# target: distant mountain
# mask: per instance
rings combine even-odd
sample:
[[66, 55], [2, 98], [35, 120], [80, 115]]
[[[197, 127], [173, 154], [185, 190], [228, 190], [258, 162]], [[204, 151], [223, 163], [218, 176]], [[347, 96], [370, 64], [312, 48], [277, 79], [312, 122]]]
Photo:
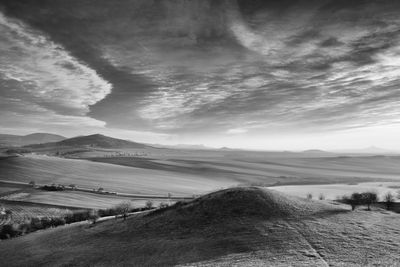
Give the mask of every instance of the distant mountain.
[[304, 153], [331, 153], [323, 150], [315, 149], [314, 149], [311, 149], [302, 151]]
[[184, 144], [168, 145], [164, 145], [161, 144], [157, 145], [153, 145], [160, 148], [181, 149], [194, 150], [213, 150], [213, 148], [205, 146], [206, 145], [198, 144]]
[[0, 134], [0, 145], [3, 146], [22, 146], [34, 144], [40, 144], [52, 142], [58, 142], [63, 140], [66, 139], [65, 137], [58, 135], [46, 133], [35, 133], [23, 136], [16, 135]]
[[48, 148], [59, 147], [88, 147], [111, 148], [146, 148], [151, 147], [144, 144], [134, 142], [126, 140], [118, 139], [106, 136], [99, 134], [95, 134], [91, 135], [85, 136], [80, 136], [63, 140], [59, 142], [56, 142], [39, 145], [32, 145], [28, 147], [33, 148], [43, 148], [50, 147]]
[[359, 149], [354, 149], [338, 150], [334, 152], [338, 152], [343, 153], [362, 154], [382, 154], [380, 155], [389, 154], [396, 154], [400, 152], [377, 147], [373, 146], [370, 146], [370, 147]]

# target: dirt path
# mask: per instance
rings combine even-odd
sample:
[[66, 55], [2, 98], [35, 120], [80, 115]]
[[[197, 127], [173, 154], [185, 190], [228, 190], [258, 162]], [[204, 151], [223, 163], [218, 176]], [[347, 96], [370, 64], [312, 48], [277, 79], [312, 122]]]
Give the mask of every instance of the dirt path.
[[323, 255], [321, 254], [320, 253], [307, 238], [300, 230], [296, 224], [288, 222], [286, 222], [287, 225], [294, 230], [297, 234], [308, 246], [310, 252], [313, 252], [309, 254], [307, 254], [307, 256], [314, 257], [318, 258], [321, 263], [321, 266], [328, 267], [330, 266], [326, 260], [325, 260]]

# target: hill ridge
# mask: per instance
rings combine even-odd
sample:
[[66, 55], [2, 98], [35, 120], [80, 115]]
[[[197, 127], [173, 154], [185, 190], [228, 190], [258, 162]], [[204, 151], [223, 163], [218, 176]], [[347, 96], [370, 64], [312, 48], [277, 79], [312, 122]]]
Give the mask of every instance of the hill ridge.
[[42, 148], [47, 146], [50, 147], [66, 146], [73, 147], [80, 147], [84, 146], [85, 147], [90, 146], [88, 147], [111, 148], [149, 148], [150, 146], [144, 144], [131, 141], [127, 140], [119, 139], [107, 136], [100, 134], [92, 134], [92, 135], [72, 137], [58, 142], [52, 142], [45, 144], [27, 146], [33, 148], [38, 148], [38, 147]]

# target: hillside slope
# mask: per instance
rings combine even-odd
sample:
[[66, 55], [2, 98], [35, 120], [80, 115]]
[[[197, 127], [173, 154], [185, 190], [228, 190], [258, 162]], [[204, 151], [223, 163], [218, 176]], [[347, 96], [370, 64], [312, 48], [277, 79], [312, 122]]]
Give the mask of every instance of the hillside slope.
[[367, 266], [373, 264], [392, 266], [400, 260], [400, 249], [397, 245], [400, 240], [400, 232], [397, 225], [400, 215], [381, 211], [368, 212], [361, 210], [352, 213], [344, 207], [322, 202], [317, 202], [288, 197], [274, 191], [251, 187], [229, 189], [210, 194], [186, 204], [177, 204], [165, 210], [160, 210], [147, 215], [133, 217], [126, 220], [112, 220], [94, 225], [67, 226], [35, 233], [22, 237], [0, 243], [3, 260], [9, 266], [170, 266], [174, 265], [241, 266], [338, 266]]
[[12, 135], [0, 134], [0, 145], [5, 146], [21, 146], [33, 144], [39, 144], [51, 142], [58, 142], [63, 140], [66, 139], [65, 137], [58, 135], [46, 133], [32, 133], [34, 134], [24, 135], [26, 136]]
[[80, 136], [63, 140], [59, 142], [55, 142], [44, 144], [27, 146], [30, 148], [42, 148], [65, 147], [87, 147], [110, 148], [148, 148], [149, 146], [139, 143], [134, 142], [110, 137], [99, 134], [95, 134], [91, 135], [85, 136]]

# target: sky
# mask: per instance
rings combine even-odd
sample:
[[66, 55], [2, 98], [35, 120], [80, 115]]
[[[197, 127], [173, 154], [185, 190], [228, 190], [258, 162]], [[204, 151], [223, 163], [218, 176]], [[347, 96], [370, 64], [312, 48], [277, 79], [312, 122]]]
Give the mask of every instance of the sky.
[[140, 142], [168, 144], [201, 144], [216, 147], [283, 150], [360, 148], [371, 146], [400, 150], [400, 132], [400, 2], [392, 0], [280, 0], [118, 0], [0, 0], [0, 133], [25, 134], [36, 132], [46, 132], [72, 136], [99, 133]]

